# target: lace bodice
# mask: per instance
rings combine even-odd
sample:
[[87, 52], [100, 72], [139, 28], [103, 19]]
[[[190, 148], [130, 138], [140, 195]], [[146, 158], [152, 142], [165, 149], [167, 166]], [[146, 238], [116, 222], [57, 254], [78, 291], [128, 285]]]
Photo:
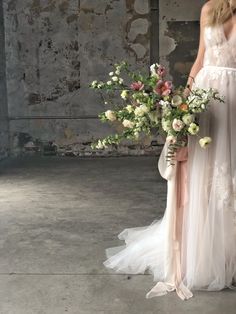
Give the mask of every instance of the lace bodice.
[[212, 27], [209, 26], [205, 27], [205, 33], [204, 33], [206, 49], [204, 59], [204, 66], [216, 66], [225, 67], [236, 68], [236, 51], [235, 47], [236, 43], [236, 34], [232, 34], [229, 39], [226, 38], [223, 25], [220, 25]]

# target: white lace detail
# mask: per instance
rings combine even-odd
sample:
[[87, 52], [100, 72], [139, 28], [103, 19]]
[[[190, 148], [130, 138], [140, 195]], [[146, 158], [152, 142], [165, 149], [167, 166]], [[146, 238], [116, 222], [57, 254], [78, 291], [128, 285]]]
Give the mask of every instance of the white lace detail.
[[230, 168], [228, 164], [229, 163], [224, 162], [222, 165], [215, 163], [215, 186], [217, 195], [216, 195], [220, 203], [220, 207], [219, 209], [229, 210], [233, 208], [233, 202], [232, 204], [233, 198], [233, 193], [232, 178], [230, 172]]
[[212, 171], [212, 179], [208, 183], [207, 188], [205, 192], [206, 194], [205, 195], [211, 196], [211, 191], [215, 191], [215, 195], [212, 195], [213, 198], [216, 198], [217, 201], [216, 204], [218, 210], [223, 210], [227, 211], [230, 210], [235, 212], [235, 220], [236, 218], [235, 204], [236, 202], [236, 187], [235, 183], [236, 179], [234, 177], [234, 181], [233, 183], [229, 165], [226, 161], [221, 164], [215, 162], [213, 167], [210, 168], [210, 171]]
[[[227, 40], [225, 37], [222, 26], [217, 26], [213, 27], [205, 27], [205, 34], [204, 34], [206, 49], [204, 57], [204, 66], [210, 66], [229, 67], [234, 68], [236, 67], [236, 63], [235, 40]], [[235, 38], [236, 40], [236, 35]]]
[[208, 72], [209, 78], [212, 80], [220, 80], [218, 79], [224, 80], [224, 79], [226, 80], [229, 75], [234, 78], [236, 79], [236, 69], [232, 69], [228, 68], [213, 66], [203, 66], [205, 67], [201, 69], [204, 71], [207, 70]]

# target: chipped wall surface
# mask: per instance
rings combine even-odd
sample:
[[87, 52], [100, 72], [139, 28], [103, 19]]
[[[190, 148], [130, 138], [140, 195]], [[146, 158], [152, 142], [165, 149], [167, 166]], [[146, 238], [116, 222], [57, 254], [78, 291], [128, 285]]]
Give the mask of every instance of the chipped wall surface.
[[[107, 135], [113, 129], [97, 120], [97, 114], [106, 108], [99, 94], [88, 89], [89, 82], [96, 79], [104, 80], [114, 62], [126, 60], [136, 68], [147, 68], [149, 64], [149, 54], [150, 50], [149, 29], [150, 23], [148, 1], [132, 0], [121, 1], [113, 0], [102, 1], [98, 0], [25, 0], [20, 1], [10, 0], [4, 2], [6, 40], [8, 102], [10, 121], [11, 144], [13, 153], [19, 153], [28, 145], [28, 149], [40, 149], [45, 145], [54, 144], [61, 148], [65, 147], [70, 150], [74, 147], [89, 148], [91, 140]], [[34, 143], [40, 143], [40, 147], [36, 148]]]
[[3, 11], [2, 0], [0, 0], [0, 159], [2, 159], [8, 156], [9, 152], [9, 135], [8, 122], [7, 101], [6, 85], [5, 68], [5, 48], [4, 50], [5, 43], [4, 32]]
[[201, 6], [207, 1], [202, 0], [198, 1], [192, 0], [160, 0], [159, 6], [160, 10], [160, 14], [159, 18], [160, 22], [159, 38], [160, 42], [160, 62], [169, 69], [170, 78], [173, 79], [175, 84], [185, 84], [190, 70], [197, 53], [199, 40], [199, 19]]
[[[113, 63], [122, 60], [127, 60], [134, 69], [148, 69], [150, 61], [159, 61], [166, 65], [175, 83], [183, 83], [195, 57], [197, 51], [199, 26], [197, 22], [201, 5], [205, 1], [185, 0], [80, 0], [4, 0], [7, 90], [11, 149], [13, 154], [40, 151], [46, 154], [52, 154], [59, 153], [64, 154], [91, 155], [90, 142], [98, 138], [105, 136], [114, 130], [110, 126], [100, 122], [97, 117], [98, 113], [107, 109], [100, 94], [88, 89], [89, 83], [96, 79], [104, 80]], [[138, 145], [126, 143], [118, 150], [97, 152], [96, 154], [155, 154], [158, 150], [157, 142], [146, 138]], [[161, 60], [155, 60], [159, 54]]]

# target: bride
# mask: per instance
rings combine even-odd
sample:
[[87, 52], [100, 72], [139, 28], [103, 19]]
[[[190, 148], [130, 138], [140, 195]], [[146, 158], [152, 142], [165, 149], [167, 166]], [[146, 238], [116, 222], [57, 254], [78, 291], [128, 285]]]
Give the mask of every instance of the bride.
[[212, 143], [205, 151], [198, 145], [197, 138], [189, 136], [187, 147], [180, 149], [175, 156], [174, 165], [169, 165], [165, 158], [168, 146], [166, 141], [158, 162], [158, 166], [161, 176], [167, 180], [167, 200], [165, 213], [162, 219], [153, 221], [149, 226], [125, 229], [118, 235], [119, 239], [124, 240], [126, 245], [106, 249], [107, 259], [104, 263], [106, 267], [111, 268], [118, 272], [132, 274], [142, 274], [146, 272], [153, 274], [155, 285], [147, 294], [147, 298], [163, 295], [170, 291], [175, 291], [182, 300], [192, 298], [192, 290], [220, 290], [226, 287], [233, 288], [233, 284], [236, 279], [236, 147], [235, 143], [236, 123], [236, 0], [210, 0], [202, 7], [200, 26], [200, 39], [198, 55], [189, 75], [186, 91], [195, 87], [206, 88], [210, 87], [218, 89], [219, 93], [225, 97], [225, 102], [212, 101], [209, 110], [200, 116], [200, 136], [209, 135], [212, 139]]

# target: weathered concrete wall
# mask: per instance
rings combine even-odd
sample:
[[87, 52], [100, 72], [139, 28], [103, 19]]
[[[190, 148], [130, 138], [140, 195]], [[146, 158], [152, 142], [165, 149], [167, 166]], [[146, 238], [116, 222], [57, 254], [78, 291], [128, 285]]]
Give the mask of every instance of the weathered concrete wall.
[[[109, 70], [110, 65], [123, 59], [127, 60], [136, 67], [147, 67], [149, 63], [149, 48], [150, 44], [149, 35], [149, 10], [148, 1], [132, 0], [123, 1], [111, 0], [106, 1], [90, 0], [20, 0], [5, 1], [5, 17], [8, 97], [12, 151], [16, 153], [21, 152], [25, 145], [30, 149], [38, 149], [44, 146], [50, 151], [48, 142], [56, 143], [60, 147], [60, 151], [67, 151], [80, 150], [82, 154], [90, 155], [90, 147], [89, 142], [94, 138], [105, 136], [111, 129], [97, 119], [97, 114], [105, 109], [101, 96], [97, 93], [88, 89], [88, 84], [95, 79], [104, 79]], [[33, 147], [32, 141], [40, 147]]]
[[160, 5], [160, 18], [159, 16], [160, 24], [160, 62], [169, 69], [170, 78], [174, 80], [175, 84], [185, 84], [190, 70], [197, 53], [199, 38], [199, 19], [201, 6], [207, 1], [203, 0], [198, 1], [192, 0], [160, 0], [159, 7]]
[[2, 159], [8, 156], [9, 152], [9, 133], [7, 102], [6, 82], [5, 71], [6, 70], [5, 65], [6, 67], [5, 60], [5, 39], [3, 15], [3, 5], [2, 0], [0, 0], [0, 159]]
[[[150, 53], [152, 61], [159, 61], [152, 58], [160, 53], [160, 61], [170, 69], [170, 77], [174, 79], [175, 83], [184, 83], [197, 51], [199, 27], [197, 23], [201, 4], [205, 1], [185, 0], [160, 0], [158, 5], [158, 0], [79, 0], [5, 0], [4, 4], [6, 47], [6, 64], [8, 99], [8, 107], [10, 122], [11, 151], [16, 154], [26, 151], [35, 151], [40, 150], [47, 154], [54, 154], [56, 150], [62, 154], [91, 155], [90, 142], [95, 139], [104, 136], [112, 131], [109, 126], [100, 122], [97, 118], [97, 114], [106, 108], [100, 95], [88, 89], [88, 83], [95, 79], [104, 79], [109, 70], [112, 63], [125, 59], [136, 68], [148, 68], [150, 61]], [[156, 148], [155, 144], [150, 146], [150, 141], [144, 140], [140, 146], [128, 145], [119, 149], [118, 154], [148, 154], [155, 153]], [[151, 18], [155, 18], [158, 13], [159, 25], [153, 30], [150, 37]], [[158, 40], [160, 45], [160, 51], [156, 54], [150, 47], [157, 47]]]

